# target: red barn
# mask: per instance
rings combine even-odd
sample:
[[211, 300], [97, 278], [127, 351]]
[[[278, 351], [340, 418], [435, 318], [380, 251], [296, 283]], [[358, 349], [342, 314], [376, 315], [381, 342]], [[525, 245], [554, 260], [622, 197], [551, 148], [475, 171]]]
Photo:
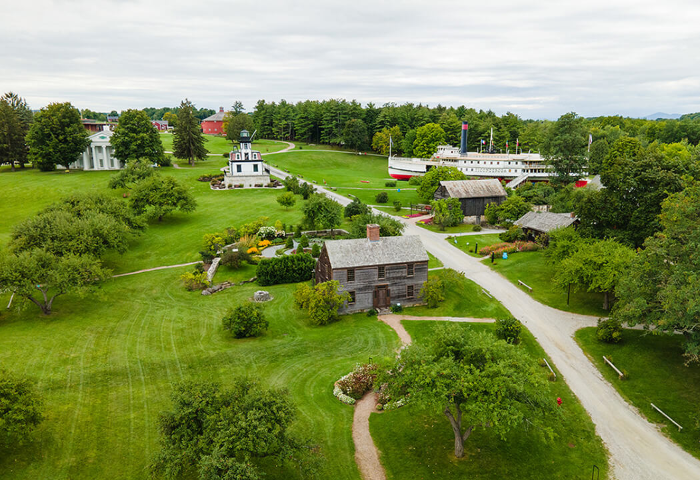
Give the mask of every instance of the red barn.
[[168, 129], [168, 121], [160, 120], [154, 120], [151, 122], [158, 130], [159, 131], [167, 131]]
[[208, 134], [224, 134], [223, 126], [223, 122], [225, 113], [223, 107], [220, 107], [219, 112], [211, 116], [204, 119], [201, 124], [202, 129], [203, 133]]

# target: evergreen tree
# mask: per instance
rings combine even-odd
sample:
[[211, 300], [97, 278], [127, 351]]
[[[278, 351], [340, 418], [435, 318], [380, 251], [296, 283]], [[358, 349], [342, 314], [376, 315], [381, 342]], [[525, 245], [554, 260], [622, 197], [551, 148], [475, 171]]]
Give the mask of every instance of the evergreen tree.
[[24, 138], [22, 134], [22, 127], [16, 113], [8, 103], [4, 99], [0, 101], [0, 164], [10, 163], [12, 171], [15, 171], [15, 163], [18, 162], [23, 165], [23, 157], [26, 157], [26, 152]]
[[[25, 140], [33, 120], [33, 112], [29, 107], [25, 99], [12, 92], [6, 92], [0, 100], [5, 101], [12, 109], [16, 115], [19, 122], [21, 139], [21, 150], [19, 147], [14, 153], [14, 159], [19, 163], [20, 168], [24, 168], [27, 161], [27, 157], [28, 151]], [[14, 162], [12, 166], [14, 171]]]
[[177, 118], [177, 124], [173, 130], [174, 138], [173, 148], [175, 157], [189, 160], [190, 165], [194, 166], [196, 160], [205, 160], [208, 152], [204, 145], [205, 141], [200, 126], [199, 121], [194, 114], [195, 106], [186, 98], [180, 105]]

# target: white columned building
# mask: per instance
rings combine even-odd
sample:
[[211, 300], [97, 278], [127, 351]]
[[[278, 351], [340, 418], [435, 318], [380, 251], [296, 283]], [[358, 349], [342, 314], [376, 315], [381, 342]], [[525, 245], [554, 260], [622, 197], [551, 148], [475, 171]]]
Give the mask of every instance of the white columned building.
[[240, 148], [234, 150], [230, 153], [228, 166], [223, 168], [225, 175], [224, 182], [227, 187], [249, 188], [258, 187], [262, 187], [270, 183], [270, 175], [269, 170], [266, 170], [261, 155], [259, 151], [252, 150], [251, 145], [251, 138], [248, 130], [242, 130], [239, 138]]
[[105, 126], [105, 130], [93, 134], [89, 136], [90, 144], [83, 153], [80, 159], [70, 165], [71, 169], [96, 170], [118, 170], [124, 167], [124, 164], [114, 156], [113, 147], [111, 146], [110, 139], [114, 132]]

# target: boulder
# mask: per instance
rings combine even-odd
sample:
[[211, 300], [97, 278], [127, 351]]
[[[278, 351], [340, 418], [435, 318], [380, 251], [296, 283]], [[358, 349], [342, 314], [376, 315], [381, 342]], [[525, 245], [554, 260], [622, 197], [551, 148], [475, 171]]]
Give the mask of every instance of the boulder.
[[270, 301], [272, 298], [268, 291], [256, 291], [254, 294], [254, 301], [259, 302], [263, 302]]

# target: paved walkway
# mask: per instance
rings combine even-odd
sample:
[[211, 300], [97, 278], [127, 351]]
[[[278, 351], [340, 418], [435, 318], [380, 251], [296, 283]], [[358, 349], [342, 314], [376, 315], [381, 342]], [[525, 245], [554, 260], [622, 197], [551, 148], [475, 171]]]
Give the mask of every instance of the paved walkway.
[[[596, 325], [597, 318], [560, 311], [539, 303], [505, 278], [444, 240], [444, 235], [415, 226], [415, 219], [399, 219], [406, 224], [405, 235], [418, 235], [427, 249], [447, 267], [460, 271], [491, 294], [530, 330], [564, 377], [567, 383], [591, 417], [597, 432], [609, 449], [611, 472], [619, 480], [700, 480], [700, 461], [689, 454], [662, 434], [657, 427], [642, 417], [637, 410], [628, 404], [602, 376], [573, 339], [574, 332], [581, 328]], [[317, 185], [317, 190], [344, 205], [351, 203], [349, 199]], [[281, 178], [285, 178], [287, 173], [271, 168]], [[374, 213], [384, 213], [375, 209]]]
[[114, 278], [126, 276], [143, 273], [153, 271], [161, 270], [165, 269], [176, 268], [193, 265], [203, 262], [197, 260], [196, 262], [192, 262], [181, 264], [155, 267], [132, 272], [124, 273], [111, 276]]

